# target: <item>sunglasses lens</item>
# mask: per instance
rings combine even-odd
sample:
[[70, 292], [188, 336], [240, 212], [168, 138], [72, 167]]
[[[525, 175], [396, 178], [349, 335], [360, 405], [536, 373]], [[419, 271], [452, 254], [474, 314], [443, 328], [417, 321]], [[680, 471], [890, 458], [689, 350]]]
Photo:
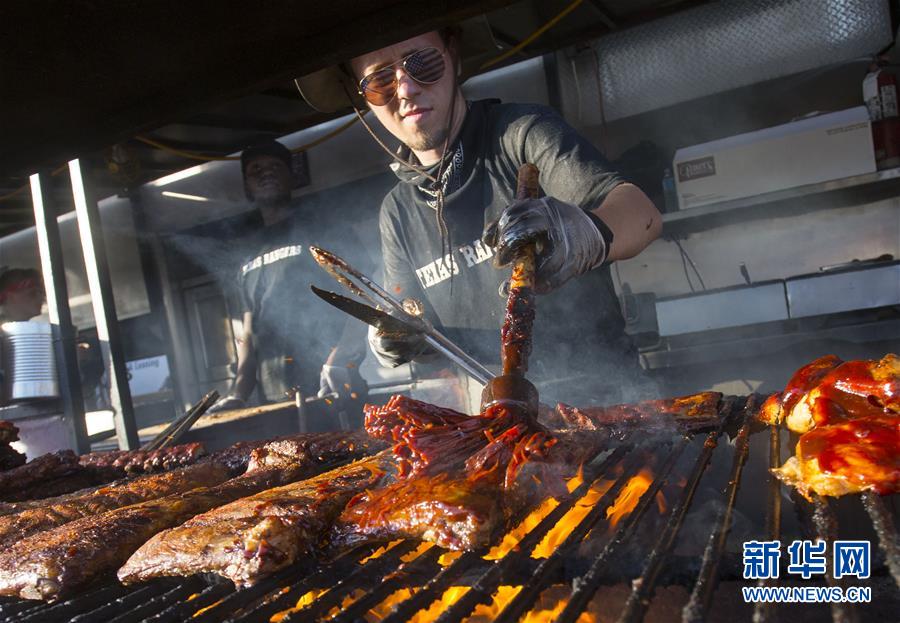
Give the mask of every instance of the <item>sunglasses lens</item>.
[[[414, 80], [423, 84], [433, 84], [440, 80], [444, 73], [445, 65], [443, 54], [438, 49], [431, 47], [414, 52], [403, 61], [403, 69]], [[395, 96], [398, 85], [395, 68], [391, 66], [374, 72], [368, 75], [360, 82], [359, 89], [369, 103], [378, 106], [386, 105]]]
[[374, 105], [381, 106], [389, 102], [396, 92], [396, 77], [395, 72], [391, 69], [387, 68], [372, 73], [365, 77], [361, 82], [360, 89], [367, 101]]
[[444, 59], [442, 53], [434, 47], [417, 51], [408, 57], [404, 63], [404, 67], [408, 74], [415, 80], [421, 83], [428, 84], [432, 84], [438, 81], [443, 75], [445, 67]]

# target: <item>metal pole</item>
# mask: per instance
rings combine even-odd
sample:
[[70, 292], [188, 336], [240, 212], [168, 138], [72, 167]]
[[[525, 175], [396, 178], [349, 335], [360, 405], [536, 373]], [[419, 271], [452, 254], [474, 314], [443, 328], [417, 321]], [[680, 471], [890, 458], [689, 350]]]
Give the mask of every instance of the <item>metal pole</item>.
[[30, 178], [30, 182], [41, 266], [48, 308], [48, 313], [53, 333], [56, 365], [59, 379], [65, 418], [69, 424], [73, 448], [80, 454], [89, 452], [91, 448], [86, 429], [81, 382], [77, 363], [76, 334], [71, 317], [56, 210], [49, 192], [45, 193], [47, 175], [33, 174]]
[[110, 399], [119, 449], [137, 449], [139, 445], [132, 402], [113, 295], [100, 218], [96, 202], [87, 196], [79, 160], [75, 159], [68, 162], [72, 186], [77, 221], [96, 325], [97, 333], [110, 383]]
[[163, 272], [159, 269], [163, 259], [155, 256], [160, 249], [156, 235], [149, 233], [146, 215], [139, 190], [133, 190], [129, 194], [135, 228], [138, 234], [137, 245], [151, 314], [159, 325], [164, 339], [164, 345], [173, 392], [173, 409], [175, 417], [180, 414], [186, 401], [184, 388], [181, 383], [182, 375], [180, 368], [182, 361], [176, 358], [173, 342], [173, 335], [168, 316], [162, 280]]

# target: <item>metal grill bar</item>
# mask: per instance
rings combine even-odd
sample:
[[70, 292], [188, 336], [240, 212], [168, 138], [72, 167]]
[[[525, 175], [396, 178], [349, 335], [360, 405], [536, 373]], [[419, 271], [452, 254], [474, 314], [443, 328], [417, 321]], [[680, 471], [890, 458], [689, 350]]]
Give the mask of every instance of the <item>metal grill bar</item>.
[[130, 587], [118, 587], [128, 591], [119, 597], [107, 601], [98, 607], [95, 603], [89, 610], [79, 609], [80, 615], [71, 618], [71, 612], [66, 612], [72, 623], [89, 623], [113, 617], [163, 592], [172, 586], [171, 581], [159, 581], [159, 582], [129, 590]]
[[711, 606], [713, 597], [718, 581], [718, 569], [731, 527], [732, 515], [744, 467], [748, 458], [750, 429], [758, 411], [759, 401], [757, 395], [751, 395], [745, 406], [743, 424], [736, 437], [734, 455], [728, 485], [725, 492], [726, 506], [720, 513], [716, 528], [710, 535], [703, 557], [700, 571], [689, 601], [683, 610], [682, 622], [687, 623], [699, 623], [705, 620]]
[[[381, 623], [400, 623], [409, 619], [415, 612], [425, 609], [436, 600], [467, 570], [475, 564], [481, 561], [481, 556], [488, 551], [484, 549], [476, 552], [466, 552], [427, 583], [422, 589], [403, 602], [397, 605]], [[595, 468], [590, 468], [591, 476], [571, 493], [533, 529], [525, 535], [518, 545], [520, 549], [528, 548], [528, 552], [538, 544], [556, 523], [589, 489], [593, 481], [621, 460], [631, 447], [626, 441], [618, 447]], [[527, 512], [522, 514], [521, 520], [527, 516]]]
[[[781, 512], [781, 482], [770, 471], [768, 475], [768, 484], [766, 526], [767, 541], [780, 540]], [[781, 466], [781, 428], [777, 425], [769, 426], [769, 469], [774, 469]], [[757, 602], [754, 607], [753, 623], [768, 623], [775, 618], [775, 603]], [[773, 584], [773, 579], [758, 580], [757, 585], [763, 587]]]
[[186, 600], [172, 605], [146, 620], [156, 623], [172, 623], [189, 619], [199, 622], [200, 618], [192, 619], [192, 614], [217, 602], [234, 589], [224, 583], [216, 583], [202, 589], [194, 599]]
[[[837, 521], [827, 500], [815, 494], [813, 499], [814, 509], [812, 520], [818, 538], [827, 541], [826, 554], [826, 581], [829, 586], [841, 586], [842, 582], [836, 581], [832, 573], [833, 565], [832, 543], [838, 536]], [[851, 604], [832, 602], [831, 607], [833, 623], [858, 623], [859, 619], [857, 611]]]
[[[542, 535], [540, 539], [536, 538], [523, 539], [514, 550], [509, 552], [499, 561], [490, 567], [462, 597], [445, 611], [438, 619], [436, 623], [449, 623], [453, 621], [461, 621], [471, 613], [477, 605], [490, 602], [491, 598], [504, 578], [508, 570], [521, 563], [543, 539]], [[606, 509], [625, 485], [643, 461], [639, 458], [631, 458], [623, 471], [623, 473], [598, 501], [592, 510], [582, 521], [578, 533], [581, 539], [600, 518], [600, 512]], [[555, 517], [548, 522], [549, 514], [537, 528], [547, 527], [540, 532], [547, 532], [556, 525], [564, 513], [558, 513], [559, 518]], [[572, 508], [581, 496], [569, 496], [566, 512]], [[536, 577], [533, 582], [540, 582], [540, 577]], [[536, 527], [528, 536], [538, 531]]]
[[[510, 569], [517, 565], [542, 541], [544, 537], [558, 522], [589, 490], [598, 476], [606, 472], [620, 461], [629, 449], [621, 445], [608, 457], [596, 471], [540, 521], [537, 526], [524, 536], [515, 549], [506, 554], [503, 558], [492, 565], [487, 570], [464, 595], [440, 615], [436, 623], [449, 623], [453, 621], [460, 621], [467, 617], [478, 604], [489, 602], [498, 585]], [[620, 477], [598, 502], [598, 507], [602, 502], [607, 505], [612, 501], [611, 492], [615, 489], [617, 493], [627, 481], [627, 475], [635, 466], [637, 459], [631, 459]]]
[[228, 619], [225, 623], [235, 623], [249, 621], [268, 621], [271, 616], [291, 608], [301, 596], [313, 589], [333, 584], [330, 579], [334, 577], [342, 577], [353, 572], [359, 565], [361, 560], [372, 554], [377, 548], [373, 545], [350, 550], [340, 555], [327, 564], [319, 566], [315, 572], [296, 583], [289, 583], [287, 589], [265, 596], [254, 603], [247, 604], [242, 612]]
[[862, 495], [862, 502], [872, 521], [873, 526], [878, 537], [881, 550], [885, 556], [888, 567], [893, 578], [898, 587], [900, 587], [900, 541], [891, 515], [880, 496], [872, 492], [867, 492]]
[[418, 542], [409, 540], [400, 543], [383, 554], [379, 557], [369, 561], [339, 581], [331, 583], [330, 590], [304, 609], [289, 614], [283, 621], [308, 621], [323, 617], [334, 607], [339, 607], [343, 598], [349, 595], [357, 588], [371, 588], [372, 584], [379, 582], [384, 576], [387, 569], [395, 568], [403, 557], [416, 549]]
[[708, 434], [701, 452], [693, 468], [687, 484], [677, 504], [673, 509], [663, 532], [653, 548], [640, 579], [633, 583], [633, 589], [619, 618], [619, 623], [641, 621], [655, 589], [659, 574], [669, 555], [706, 468], [717, 446], [717, 441], [722, 432], [724, 424], [720, 424], [718, 429]]
[[83, 595], [60, 602], [50, 604], [41, 602], [29, 601], [18, 602], [22, 607], [14, 612], [10, 612], [4, 623], [16, 621], [29, 621], [40, 622], [51, 621], [56, 619], [69, 621], [73, 615], [93, 609], [129, 592], [127, 588], [115, 584], [106, 586]]
[[347, 607], [338, 615], [331, 619], [332, 623], [353, 623], [362, 619], [362, 615], [371, 608], [381, 603], [390, 595], [407, 584], [410, 577], [419, 574], [423, 574], [429, 569], [433, 570], [437, 565], [438, 559], [444, 551], [433, 545], [429, 550], [408, 563], [402, 564], [397, 571], [385, 577], [378, 590], [368, 593]]
[[381, 621], [381, 623], [401, 623], [408, 620], [416, 612], [427, 608], [442, 595], [445, 590], [451, 586], [471, 567], [481, 561], [481, 556], [487, 552], [487, 548], [463, 553], [457, 560], [443, 569], [423, 586], [422, 589], [406, 600], [396, 605], [390, 614]]
[[271, 576], [250, 587], [236, 591], [230, 581], [224, 581], [211, 587], [218, 587], [222, 590], [215, 591], [215, 598], [206, 598], [203, 603], [188, 610], [195, 612], [214, 603], [216, 605], [201, 613], [192, 617], [192, 623], [207, 623], [213, 621], [219, 621], [224, 617], [233, 617], [243, 612], [246, 607], [282, 586], [289, 586], [297, 582], [305, 575], [309, 573], [309, 567], [302, 564], [297, 564]]
[[[601, 499], [579, 525], [573, 530], [553, 553], [539, 564], [533, 575], [534, 579], [526, 585], [504, 609], [495, 620], [495, 623], [516, 623], [527, 611], [531, 609], [540, 595], [550, 583], [555, 572], [573, 554], [587, 534], [594, 529], [597, 521], [602, 518], [601, 513], [606, 511], [607, 507]], [[684, 444], [680, 444], [675, 448], [670, 450], [662, 465], [662, 470], [668, 473], [674, 465], [684, 448]], [[651, 492], [648, 488], [644, 495], [651, 499], [655, 497], [655, 492]]]
[[601, 574], [606, 561], [619, 547], [630, 539], [643, 516], [652, 503], [657, 493], [668, 481], [674, 467], [689, 442], [688, 438], [683, 438], [662, 468], [659, 477], [655, 480], [629, 516], [624, 519], [612, 538], [593, 562], [587, 573], [573, 583], [573, 591], [563, 611], [557, 619], [557, 623], [573, 623], [579, 618], [601, 584]]
[[123, 623], [142, 619], [157, 613], [173, 602], [185, 599], [204, 584], [198, 576], [191, 576], [169, 590], [129, 609], [108, 621], [108, 623]]

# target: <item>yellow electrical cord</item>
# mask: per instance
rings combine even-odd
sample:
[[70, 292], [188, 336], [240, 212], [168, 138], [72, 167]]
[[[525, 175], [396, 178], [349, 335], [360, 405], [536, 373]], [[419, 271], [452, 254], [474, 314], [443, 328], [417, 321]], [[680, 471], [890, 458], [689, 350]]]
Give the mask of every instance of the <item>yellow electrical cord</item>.
[[537, 29], [517, 45], [496, 57], [489, 60], [480, 66], [479, 70], [484, 70], [508, 58], [517, 53], [540, 36], [576, 8], [584, 0], [574, 0], [559, 13], [543, 25]]
[[[0, 195], [0, 202], [11, 198], [21, 193], [29, 188], [29, 184], [26, 184], [4, 195]], [[68, 168], [68, 164], [65, 164], [51, 171], [50, 175], [55, 176], [64, 171]]]

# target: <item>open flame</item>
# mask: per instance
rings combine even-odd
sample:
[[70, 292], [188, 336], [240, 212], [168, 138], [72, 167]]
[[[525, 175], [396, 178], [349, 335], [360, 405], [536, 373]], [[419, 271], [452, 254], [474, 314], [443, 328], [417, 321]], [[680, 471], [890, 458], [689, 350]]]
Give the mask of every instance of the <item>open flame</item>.
[[[483, 557], [487, 560], [498, 560], [514, 549], [525, 535], [533, 529], [551, 512], [559, 505], [555, 498], [549, 497], [530, 513], [514, 528], [505, 534], [501, 542], [495, 546]], [[584, 481], [582, 465], [574, 476], [566, 481], [566, 488], [570, 493], [580, 486]], [[536, 554], [538, 550], [543, 551], [543, 541], [536, 549], [534, 557], [546, 557], [546, 555], [540, 556]], [[556, 529], [555, 527], [544, 539], [545, 542]], [[554, 543], [558, 543], [558, 537], [554, 537]], [[568, 514], [563, 517], [563, 522], [567, 518]], [[581, 499], [586, 499], [590, 494]]]
[[614, 528], [622, 518], [631, 513], [637, 505], [639, 500], [649, 488], [653, 480], [652, 472], [648, 468], [643, 468], [637, 475], [633, 476], [623, 488], [612, 505], [607, 510], [606, 515], [610, 531]]
[[[612, 485], [614, 481], [601, 479], [594, 482], [588, 490], [545, 536], [532, 553], [533, 558], [546, 558], [554, 551], [591, 510]], [[653, 481], [652, 470], [644, 468], [626, 483], [614, 501], [605, 511], [610, 531], [626, 516], [633, 511]], [[556, 499], [548, 497], [517, 526], [508, 532], [500, 542], [483, 557], [488, 560], [500, 559], [514, 549], [525, 535], [559, 505]], [[569, 587], [549, 587], [530, 610], [520, 621], [526, 623], [549, 623], [557, 618], [568, 601]], [[495, 619], [523, 588], [522, 586], [499, 586], [490, 603], [477, 606], [465, 623], [481, 623]], [[409, 620], [415, 623], [429, 623], [436, 620], [444, 611], [458, 601], [470, 588], [465, 586], [454, 586], [449, 588], [427, 608], [416, 612]], [[422, 587], [412, 587], [397, 590], [365, 614], [367, 623], [376, 623], [389, 615], [395, 606], [413, 596]], [[297, 601], [295, 606], [272, 617], [271, 623], [279, 623], [287, 614], [300, 611], [314, 602], [330, 589], [308, 591]], [[403, 563], [411, 562], [433, 547], [431, 543], [421, 543], [417, 548], [401, 557]], [[337, 613], [364, 595], [363, 591], [358, 590], [344, 597], [341, 604], [330, 611], [329, 616]], [[381, 556], [403, 541], [397, 540], [384, 545], [360, 562], [360, 564]], [[584, 483], [584, 474], [580, 471], [565, 483], [570, 493]], [[444, 552], [437, 561], [443, 566], [449, 565], [460, 556], [462, 552]], [[597, 623], [600, 618], [589, 610], [579, 616], [578, 623]], [[660, 513], [664, 514], [668, 505], [660, 490], [654, 498]]]

